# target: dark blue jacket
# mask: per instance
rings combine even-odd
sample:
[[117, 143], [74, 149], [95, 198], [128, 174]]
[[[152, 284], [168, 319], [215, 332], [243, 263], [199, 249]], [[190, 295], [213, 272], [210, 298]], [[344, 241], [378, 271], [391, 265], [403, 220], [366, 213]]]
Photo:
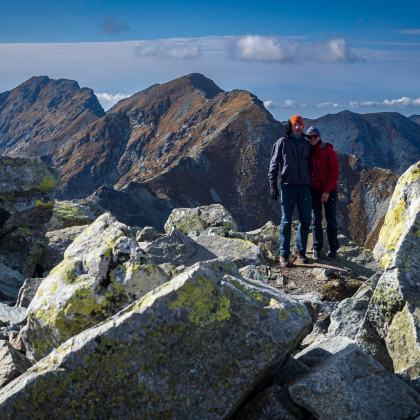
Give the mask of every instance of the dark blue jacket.
[[311, 147], [309, 143], [305, 138], [300, 138], [298, 147], [295, 139], [291, 136], [287, 135], [277, 140], [273, 147], [271, 158], [269, 173], [269, 177], [270, 187], [276, 187], [279, 170], [281, 175], [281, 186], [290, 184], [307, 185], [312, 185], [312, 178], [309, 169], [309, 165], [311, 154]]

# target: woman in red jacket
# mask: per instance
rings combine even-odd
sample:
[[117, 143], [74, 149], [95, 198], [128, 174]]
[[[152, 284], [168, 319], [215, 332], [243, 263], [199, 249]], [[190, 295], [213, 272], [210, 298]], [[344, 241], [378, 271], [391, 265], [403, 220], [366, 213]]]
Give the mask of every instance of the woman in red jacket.
[[330, 143], [323, 143], [321, 140], [320, 132], [316, 127], [312, 126], [307, 130], [307, 138], [311, 146], [311, 150], [310, 171], [312, 175], [312, 222], [313, 244], [313, 258], [319, 262], [323, 244], [323, 236], [322, 223], [323, 219], [322, 210], [323, 205], [327, 222], [327, 232], [329, 244], [329, 253], [326, 259], [331, 260], [336, 257], [339, 244], [337, 237], [337, 229], [336, 212], [338, 196], [337, 191], [338, 186], [337, 183], [339, 175], [339, 167], [337, 155]]

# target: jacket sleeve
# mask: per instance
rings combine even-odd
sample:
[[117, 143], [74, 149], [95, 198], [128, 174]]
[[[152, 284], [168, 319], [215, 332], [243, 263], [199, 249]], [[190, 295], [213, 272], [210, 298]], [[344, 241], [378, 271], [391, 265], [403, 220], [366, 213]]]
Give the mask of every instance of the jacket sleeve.
[[269, 179], [270, 187], [273, 187], [277, 186], [277, 181], [279, 170], [279, 168], [281, 172], [281, 159], [282, 141], [278, 140], [273, 146], [269, 171], [268, 175]]
[[339, 176], [339, 165], [337, 155], [335, 151], [331, 148], [328, 148], [328, 156], [329, 174], [327, 183], [326, 187], [324, 191], [325, 192], [329, 194], [332, 190], [336, 189], [337, 184]]

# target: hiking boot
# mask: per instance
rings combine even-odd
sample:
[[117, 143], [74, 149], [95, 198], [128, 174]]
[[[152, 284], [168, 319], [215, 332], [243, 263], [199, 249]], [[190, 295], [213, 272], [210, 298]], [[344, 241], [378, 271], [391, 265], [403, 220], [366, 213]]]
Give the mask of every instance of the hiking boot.
[[313, 250], [313, 260], [317, 262], [321, 261], [320, 253], [317, 252], [319, 251]]
[[308, 261], [308, 259], [305, 254], [303, 254], [297, 253], [296, 256], [300, 263], [306, 264]]
[[333, 261], [337, 256], [338, 255], [334, 252], [330, 252], [326, 257], [326, 260], [331, 261]]
[[289, 261], [288, 257], [286, 257], [280, 256], [280, 263], [281, 267], [290, 267], [291, 265]]

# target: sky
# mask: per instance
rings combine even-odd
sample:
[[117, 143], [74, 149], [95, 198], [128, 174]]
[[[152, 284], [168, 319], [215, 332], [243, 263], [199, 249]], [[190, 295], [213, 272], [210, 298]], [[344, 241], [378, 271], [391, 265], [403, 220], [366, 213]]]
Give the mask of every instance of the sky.
[[396, 111], [408, 116], [420, 113], [420, 2], [408, 1], [301, 1], [297, 3], [277, 1], [218, 1], [180, 0], [176, 2], [162, 1], [44, 0], [0, 1], [0, 93], [11, 89], [33, 76], [46, 75], [53, 79], [64, 78], [76, 80], [80, 86], [92, 88], [106, 110], [117, 101], [156, 83], [164, 83], [186, 74], [198, 72], [211, 79], [224, 90], [245, 89], [256, 95], [277, 119], [284, 120], [295, 114], [313, 118], [347, 109], [361, 113], [387, 111]]

